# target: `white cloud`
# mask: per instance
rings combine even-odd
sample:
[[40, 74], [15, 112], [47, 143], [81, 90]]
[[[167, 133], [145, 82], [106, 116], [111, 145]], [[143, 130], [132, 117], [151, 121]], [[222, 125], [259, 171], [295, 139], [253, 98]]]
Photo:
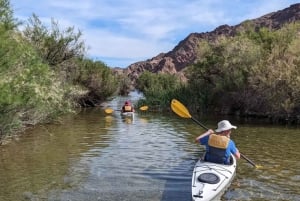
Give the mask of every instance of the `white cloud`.
[[157, 43], [155, 40], [151, 42], [147, 40], [121, 36], [113, 33], [109, 33], [100, 31], [94, 31], [85, 33], [85, 38], [89, 38], [89, 42], [90, 41], [94, 42], [92, 44], [87, 41], [87, 45], [90, 46], [90, 54], [95, 56], [100, 54], [98, 53], [101, 52], [101, 57], [116, 57], [124, 59], [127, 58], [142, 58], [155, 56], [158, 52], [163, 51], [168, 51], [172, 47], [172, 43], [165, 42], [161, 42]]
[[[27, 0], [28, 1], [14, 0], [10, 0], [16, 15], [18, 19], [27, 20], [34, 12], [45, 23], [49, 24], [52, 18], [57, 21], [61, 27], [68, 27], [73, 26], [83, 32], [83, 39], [90, 48], [88, 54], [95, 58], [104, 58], [103, 62], [115, 67], [117, 62], [122, 68], [127, 66], [137, 59], [144, 59], [151, 58], [162, 52], [167, 52], [172, 49], [189, 34], [193, 32], [204, 32], [211, 31], [217, 27], [224, 24], [235, 25], [247, 19], [251, 19], [259, 17], [270, 12], [276, 11], [298, 2], [295, 0], [289, 0], [285, 1], [279, 0], [212, 0], [208, 1], [200, 0], [150, 0], [142, 0], [138, 1], [134, 0], [64, 0], [39, 1]], [[121, 65], [120, 61], [125, 61]]]

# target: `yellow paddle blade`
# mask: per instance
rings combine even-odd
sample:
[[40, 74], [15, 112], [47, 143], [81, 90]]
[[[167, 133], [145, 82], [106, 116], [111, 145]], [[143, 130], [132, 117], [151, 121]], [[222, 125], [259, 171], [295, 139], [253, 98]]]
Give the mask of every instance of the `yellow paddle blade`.
[[105, 112], [105, 113], [109, 114], [113, 113], [114, 110], [110, 108], [108, 108], [104, 110]]
[[140, 110], [144, 111], [148, 110], [148, 106], [143, 106], [139, 108]]
[[181, 117], [186, 118], [192, 118], [192, 117], [189, 112], [188, 110], [182, 103], [175, 99], [174, 98], [171, 102], [171, 108], [173, 112], [174, 112]]
[[260, 169], [264, 168], [263, 167], [262, 165], [255, 165], [255, 168]]

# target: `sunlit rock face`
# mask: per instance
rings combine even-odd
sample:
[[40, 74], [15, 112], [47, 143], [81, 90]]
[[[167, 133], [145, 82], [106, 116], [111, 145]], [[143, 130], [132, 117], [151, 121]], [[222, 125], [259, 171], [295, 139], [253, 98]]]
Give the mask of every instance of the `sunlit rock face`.
[[149, 71], [155, 73], [166, 73], [178, 75], [182, 80], [186, 80], [184, 73], [184, 69], [188, 66], [194, 63], [197, 59], [197, 55], [200, 55], [197, 51], [199, 44], [199, 40], [214, 41], [218, 36], [223, 35], [229, 37], [235, 35], [239, 29], [242, 29], [242, 25], [246, 22], [251, 22], [257, 29], [261, 27], [266, 27], [272, 29], [277, 29], [281, 27], [286, 23], [300, 21], [300, 3], [292, 5], [285, 9], [270, 13], [256, 19], [248, 20], [241, 23], [235, 26], [223, 25], [218, 27], [214, 30], [210, 32], [200, 33], [191, 33], [183, 40], [172, 50], [166, 53], [162, 53], [152, 58], [147, 60], [134, 63], [130, 65], [126, 68], [121, 70], [120, 69], [116, 70], [118, 73], [122, 73], [126, 75], [131, 79], [133, 84], [142, 72]]

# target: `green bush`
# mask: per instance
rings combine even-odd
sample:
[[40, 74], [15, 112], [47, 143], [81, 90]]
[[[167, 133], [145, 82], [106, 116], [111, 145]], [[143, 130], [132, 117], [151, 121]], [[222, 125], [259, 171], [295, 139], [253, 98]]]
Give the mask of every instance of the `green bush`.
[[71, 108], [72, 104], [64, 99], [64, 88], [53, 71], [49, 69], [48, 65], [44, 64], [36, 53], [34, 49], [17, 34], [12, 35], [5, 32], [0, 32], [0, 40], [5, 42], [1, 43], [0, 58], [1, 62], [0, 67], [1, 74], [0, 75], [0, 108], [1, 114], [0, 123], [1, 135], [10, 134], [28, 124], [34, 125], [40, 122], [46, 121], [62, 112], [69, 111]]
[[170, 102], [172, 98], [173, 98], [175, 94], [174, 92], [179, 88], [182, 86], [179, 80], [175, 75], [165, 74], [154, 74], [147, 71], [146, 71], [137, 79], [136, 88], [144, 94], [146, 100], [144, 100], [139, 104], [147, 104], [153, 106], [155, 105], [161, 107], [159, 108], [164, 108], [169, 107]]
[[264, 116], [269, 116], [273, 118], [287, 118], [293, 115], [295, 116], [300, 107], [300, 90], [299, 92], [300, 84], [299, 80], [300, 74], [299, 60], [300, 58], [299, 50], [300, 42], [299, 32], [300, 28], [300, 24], [289, 24], [276, 31], [263, 28], [255, 33], [253, 30], [242, 31], [238, 36], [230, 38], [221, 37], [214, 43], [202, 42], [199, 46], [199, 59], [197, 63], [189, 69], [189, 78], [188, 87], [193, 91], [201, 91], [201, 93], [195, 94], [201, 106], [220, 113], [236, 113], [246, 115], [254, 114]]

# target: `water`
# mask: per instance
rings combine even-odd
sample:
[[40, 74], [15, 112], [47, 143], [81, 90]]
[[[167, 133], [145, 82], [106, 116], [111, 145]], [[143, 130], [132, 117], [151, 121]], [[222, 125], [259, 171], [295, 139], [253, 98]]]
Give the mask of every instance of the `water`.
[[[133, 119], [121, 117], [116, 110], [113, 115], [106, 115], [102, 108], [86, 109], [77, 115], [63, 116], [60, 123], [38, 126], [27, 131], [7, 145], [0, 146], [0, 201], [38, 201], [42, 200], [57, 201], [191, 201], [191, 180], [193, 167], [197, 159], [205, 149], [194, 143], [194, 138], [204, 131], [191, 120], [180, 118], [173, 114], [138, 112]], [[242, 159], [238, 161], [237, 175], [230, 188], [222, 199], [227, 200], [300, 200], [300, 137], [300, 129], [260, 124], [254, 125], [233, 121], [239, 128], [233, 132], [232, 137], [243, 154], [262, 167], [257, 169]], [[112, 101], [106, 106], [115, 109], [120, 108], [125, 99], [120, 98]], [[202, 121], [207, 127], [215, 128], [216, 119]]]

